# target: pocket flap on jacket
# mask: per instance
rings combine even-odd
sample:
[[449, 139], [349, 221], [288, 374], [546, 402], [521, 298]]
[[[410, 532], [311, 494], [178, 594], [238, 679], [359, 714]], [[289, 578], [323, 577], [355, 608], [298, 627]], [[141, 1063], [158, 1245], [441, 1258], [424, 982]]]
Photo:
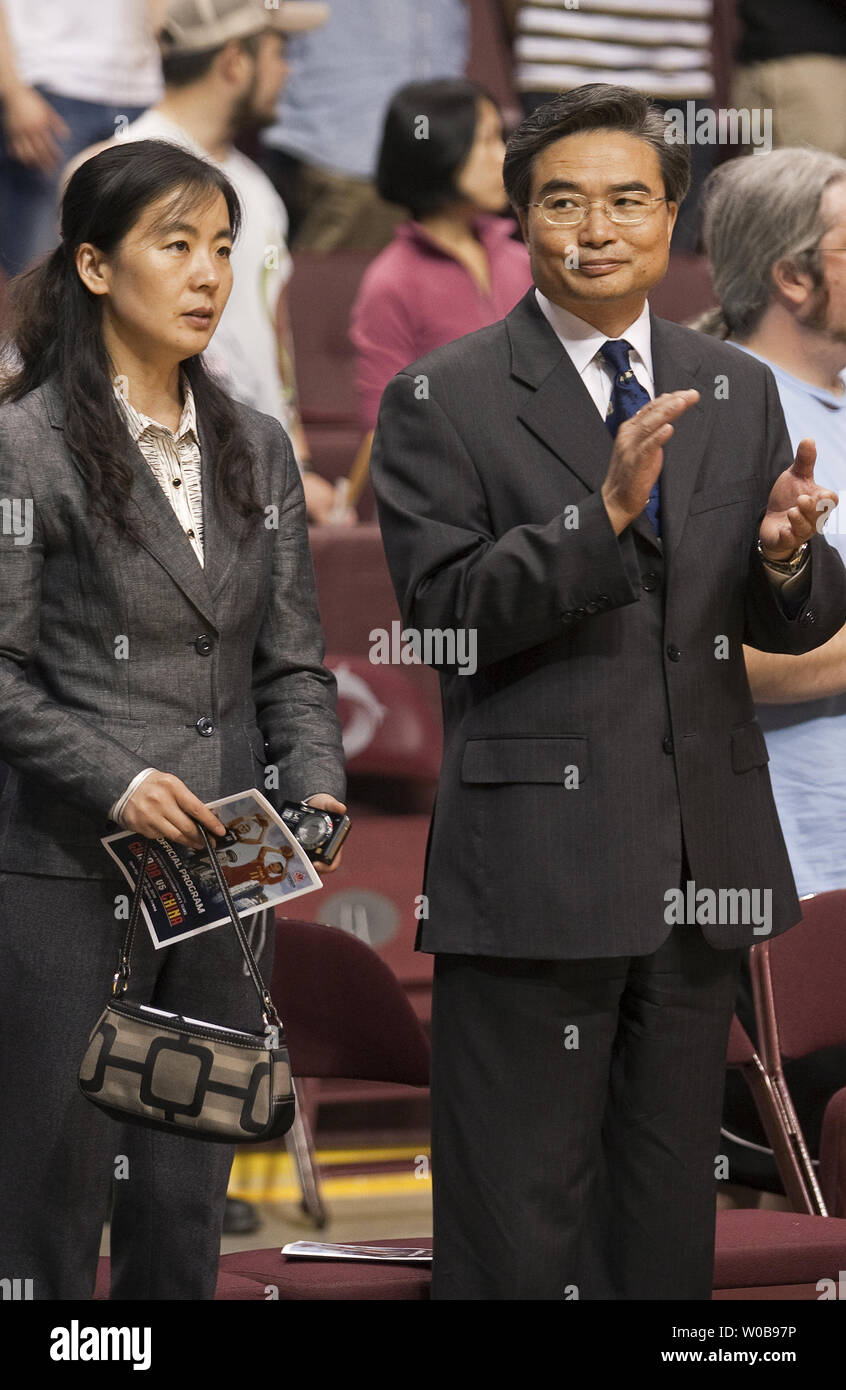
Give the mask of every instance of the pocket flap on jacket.
[[462, 781], [470, 783], [540, 783], [567, 784], [577, 787], [586, 779], [589, 768], [587, 736], [515, 736], [511, 737], [469, 739], [465, 746], [462, 762]]
[[731, 730], [731, 745], [732, 767], [735, 772], [745, 772], [755, 767], [764, 766], [770, 760], [764, 734], [757, 719]]

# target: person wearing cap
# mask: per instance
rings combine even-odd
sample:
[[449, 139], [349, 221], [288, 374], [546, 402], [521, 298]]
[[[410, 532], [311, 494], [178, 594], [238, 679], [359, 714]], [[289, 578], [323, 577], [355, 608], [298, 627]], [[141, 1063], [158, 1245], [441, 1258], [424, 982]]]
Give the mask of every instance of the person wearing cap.
[[[233, 249], [233, 292], [205, 356], [235, 398], [278, 419], [290, 435], [303, 476], [309, 520], [315, 523], [338, 520], [334, 487], [310, 469], [307, 444], [297, 409], [293, 349], [286, 305], [286, 287], [293, 268], [286, 242], [288, 222], [285, 206], [259, 166], [233, 144], [237, 134], [272, 122], [276, 100], [285, 78], [284, 46], [287, 35], [323, 25], [329, 13], [327, 4], [290, 0], [269, 9], [259, 0], [168, 0], [158, 33], [164, 83], [163, 98], [120, 132], [119, 139], [167, 139], [217, 161], [236, 187], [245, 210], [242, 242]], [[106, 144], [88, 147], [68, 165], [67, 176]], [[340, 519], [353, 520], [347, 512]]]

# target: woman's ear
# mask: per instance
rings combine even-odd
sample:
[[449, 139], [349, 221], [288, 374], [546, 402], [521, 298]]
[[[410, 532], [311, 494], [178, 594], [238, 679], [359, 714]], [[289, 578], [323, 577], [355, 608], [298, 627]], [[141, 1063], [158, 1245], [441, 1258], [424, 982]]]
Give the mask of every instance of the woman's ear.
[[92, 243], [82, 243], [77, 248], [75, 255], [75, 264], [80, 278], [91, 293], [98, 295], [108, 294], [110, 287], [110, 268], [107, 258]]

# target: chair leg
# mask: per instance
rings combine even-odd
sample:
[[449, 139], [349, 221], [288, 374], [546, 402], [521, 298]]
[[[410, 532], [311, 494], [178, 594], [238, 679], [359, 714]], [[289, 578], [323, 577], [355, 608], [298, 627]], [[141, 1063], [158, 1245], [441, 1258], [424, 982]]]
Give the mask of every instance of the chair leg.
[[760, 1059], [756, 1054], [753, 1061], [745, 1064], [741, 1068], [751, 1092], [760, 1118], [771, 1147], [787, 1198], [793, 1211], [820, 1215], [817, 1194], [811, 1190], [806, 1170], [795, 1150], [789, 1117], [785, 1111], [782, 1097], [763, 1067]]
[[301, 1206], [318, 1230], [323, 1229], [327, 1222], [327, 1212], [322, 1198], [319, 1168], [316, 1162], [312, 1133], [305, 1105], [301, 1103], [299, 1087], [304, 1084], [293, 1082], [297, 1104], [294, 1123], [285, 1137], [286, 1146], [296, 1169], [302, 1195]]
[[824, 1216], [828, 1214], [815, 1169], [802, 1132], [781, 1067], [773, 1079], [775, 1088], [785, 1112], [790, 1131], [792, 1144], [796, 1153], [796, 1161], [802, 1172], [811, 1199], [816, 1209], [815, 1213]]

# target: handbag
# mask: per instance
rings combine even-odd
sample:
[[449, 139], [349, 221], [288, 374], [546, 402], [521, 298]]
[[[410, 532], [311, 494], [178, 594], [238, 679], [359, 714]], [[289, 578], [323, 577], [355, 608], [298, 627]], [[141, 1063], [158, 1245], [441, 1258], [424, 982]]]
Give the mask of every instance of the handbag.
[[78, 1076], [79, 1087], [88, 1100], [115, 1119], [189, 1137], [226, 1143], [255, 1142], [279, 1137], [289, 1131], [295, 1117], [295, 1097], [283, 1027], [261, 975], [206, 829], [197, 821], [257, 994], [264, 1027], [262, 1032], [241, 1031], [168, 1013], [125, 1000], [132, 950], [150, 852], [150, 840], [145, 843], [118, 968], [113, 980], [112, 997], [92, 1030]]

